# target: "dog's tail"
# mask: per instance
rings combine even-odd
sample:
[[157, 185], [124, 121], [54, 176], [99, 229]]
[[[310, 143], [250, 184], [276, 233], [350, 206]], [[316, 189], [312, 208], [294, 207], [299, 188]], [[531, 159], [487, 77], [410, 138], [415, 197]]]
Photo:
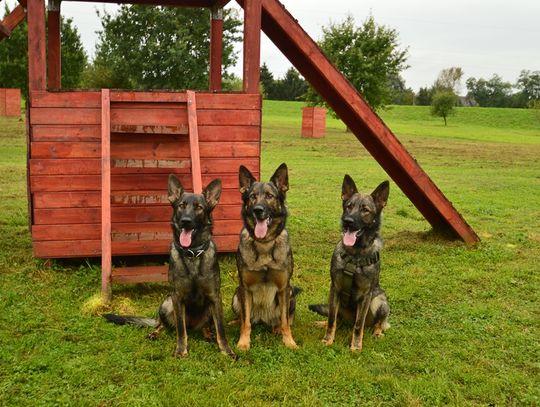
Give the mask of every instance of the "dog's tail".
[[328, 317], [329, 313], [329, 309], [328, 304], [310, 304], [311, 305], [308, 305], [309, 310], [310, 310], [322, 316]]
[[158, 320], [150, 318], [131, 316], [124, 316], [113, 314], [103, 314], [103, 316], [107, 321], [118, 325], [122, 325], [129, 324], [144, 327], [149, 327], [156, 328], [158, 325]]

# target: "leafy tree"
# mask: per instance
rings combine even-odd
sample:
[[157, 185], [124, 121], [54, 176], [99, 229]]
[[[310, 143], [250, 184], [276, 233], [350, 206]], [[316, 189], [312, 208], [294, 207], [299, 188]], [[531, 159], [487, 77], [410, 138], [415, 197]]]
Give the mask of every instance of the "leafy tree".
[[448, 90], [452, 91], [456, 95], [460, 93], [461, 89], [461, 80], [464, 74], [462, 68], [458, 67], [453, 67], [449, 68], [443, 69], [440, 73], [433, 86], [434, 91], [443, 90]]
[[260, 82], [263, 88], [263, 90], [262, 94], [264, 98], [268, 98], [269, 94], [271, 94], [272, 93], [275, 80], [266, 63], [263, 63], [261, 67], [260, 68]]
[[308, 86], [306, 82], [295, 69], [291, 67], [287, 71], [284, 77], [274, 82], [273, 88], [271, 93], [269, 93], [269, 99], [276, 100], [299, 100], [304, 98], [307, 91]]
[[427, 106], [431, 105], [431, 102], [433, 94], [433, 89], [432, 89], [425, 87], [421, 87], [416, 95], [415, 100], [415, 104], [421, 106]]
[[495, 74], [490, 79], [486, 80], [482, 78], [477, 79], [473, 77], [467, 79], [466, 84], [468, 91], [467, 96], [474, 99], [481, 107], [509, 107], [513, 105], [512, 85], [508, 82], [504, 82], [501, 77]]
[[[0, 87], [11, 87], [20, 88], [25, 98], [28, 98], [28, 81], [27, 26], [26, 21], [18, 26], [12, 33], [10, 37], [0, 42]], [[72, 19], [61, 19], [61, 46], [62, 86], [66, 88], [79, 86], [81, 82], [81, 76], [87, 62], [87, 56], [83, 48], [79, 33], [77, 29], [73, 24]], [[6, 5], [5, 10], [5, 15], [9, 14], [9, 10]]]
[[450, 114], [454, 113], [454, 109], [456, 102], [456, 97], [455, 93], [451, 90], [445, 89], [447, 90], [437, 90], [434, 94], [432, 99], [431, 108], [431, 114], [434, 116], [443, 117], [445, 125], [447, 125], [447, 118]]
[[540, 100], [540, 71], [536, 71], [522, 70], [516, 84], [516, 88], [519, 89], [522, 95], [523, 99], [527, 101], [527, 105], [530, 107], [534, 107], [536, 102]]
[[[348, 16], [343, 22], [323, 27], [323, 36], [319, 43], [320, 47], [329, 58], [374, 109], [382, 108], [391, 101], [392, 91], [389, 85], [390, 78], [394, 77], [407, 67], [407, 49], [399, 49], [398, 34], [396, 30], [377, 24], [371, 15], [358, 28], [352, 16]], [[321, 98], [311, 87], [307, 94], [307, 101], [312, 105], [324, 104]]]
[[[99, 35], [99, 42], [96, 48], [96, 55], [93, 66], [87, 75], [87, 82], [90, 86], [94, 82], [101, 86], [124, 88], [161, 89], [207, 88], [208, 84], [210, 18], [206, 9], [190, 8], [122, 5], [114, 16], [106, 12], [99, 14], [103, 28]], [[241, 23], [234, 10], [224, 10], [223, 68], [225, 72], [235, 63], [237, 56], [233, 49], [234, 43], [240, 40], [239, 29]]]
[[392, 75], [389, 79], [388, 83], [391, 91], [392, 96], [391, 103], [397, 105], [412, 105], [414, 100], [414, 93], [411, 88], [407, 88], [404, 79], [399, 75]]

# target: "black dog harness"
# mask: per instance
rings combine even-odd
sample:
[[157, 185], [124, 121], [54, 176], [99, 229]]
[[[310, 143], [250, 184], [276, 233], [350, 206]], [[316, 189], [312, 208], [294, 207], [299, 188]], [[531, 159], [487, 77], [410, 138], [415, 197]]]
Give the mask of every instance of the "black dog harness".
[[346, 253], [340, 256], [345, 265], [342, 271], [343, 273], [343, 287], [340, 293], [343, 303], [350, 303], [353, 292], [353, 282], [356, 274], [363, 274], [364, 267], [370, 266], [379, 263], [380, 259], [379, 251], [369, 257], [353, 257]]
[[173, 241], [173, 244], [177, 251], [180, 253], [181, 257], [187, 257], [196, 258], [202, 255], [208, 248], [210, 244], [210, 240], [198, 246], [194, 247], [184, 248], [181, 246], [175, 241]]

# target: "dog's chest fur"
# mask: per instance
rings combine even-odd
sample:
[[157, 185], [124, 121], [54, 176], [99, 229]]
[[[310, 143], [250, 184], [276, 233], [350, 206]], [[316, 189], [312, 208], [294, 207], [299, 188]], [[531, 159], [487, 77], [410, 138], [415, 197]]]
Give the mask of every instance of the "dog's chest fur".
[[273, 285], [280, 289], [286, 286], [290, 277], [292, 270], [292, 256], [286, 230], [282, 231], [279, 236], [274, 239], [267, 242], [261, 242], [257, 241], [250, 236], [245, 228], [240, 236], [242, 241], [239, 247], [239, 266], [242, 270], [242, 277], [246, 286], [251, 290], [260, 285]]

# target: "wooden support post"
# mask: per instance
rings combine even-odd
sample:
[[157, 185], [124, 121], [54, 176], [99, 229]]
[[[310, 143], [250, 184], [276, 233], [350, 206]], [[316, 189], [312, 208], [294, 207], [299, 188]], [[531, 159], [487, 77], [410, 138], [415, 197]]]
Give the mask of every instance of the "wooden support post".
[[27, 6], [28, 38], [28, 58], [29, 80], [29, 91], [42, 90], [46, 90], [46, 69], [45, 16], [45, 9], [44, 0], [29, 0]]
[[101, 94], [101, 252], [102, 274], [102, 300], [106, 303], [110, 302], [112, 295], [111, 283], [112, 267], [112, 262], [111, 215], [111, 167], [110, 154], [111, 150], [110, 145], [110, 93], [109, 89], [102, 89]]
[[243, 58], [243, 91], [246, 93], [259, 94], [260, 65], [260, 46], [261, 24], [261, 0], [244, 0], [244, 35]]
[[60, 33], [61, 29], [60, 18], [60, 8], [61, 0], [48, 0], [48, 34], [47, 39], [48, 43], [47, 62], [47, 81], [48, 88], [61, 88], [61, 38]]
[[210, 50], [210, 83], [209, 85], [210, 91], [214, 92], [221, 91], [222, 87], [222, 65], [223, 43], [223, 9], [218, 7], [212, 7], [211, 12]]
[[202, 193], [202, 182], [200, 157], [198, 131], [196, 107], [196, 97], [194, 91], [187, 91], [187, 109], [188, 117], [189, 139], [191, 159], [191, 165], [193, 188], [193, 193]]

